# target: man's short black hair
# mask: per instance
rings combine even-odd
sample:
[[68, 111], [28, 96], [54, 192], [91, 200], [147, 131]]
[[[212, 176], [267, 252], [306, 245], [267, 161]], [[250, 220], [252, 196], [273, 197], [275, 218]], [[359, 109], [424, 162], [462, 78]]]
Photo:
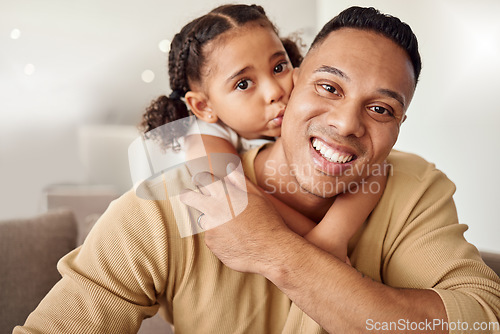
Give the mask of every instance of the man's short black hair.
[[416, 37], [409, 25], [403, 22], [399, 19], [393, 16], [387, 14], [383, 14], [378, 10], [372, 7], [360, 7], [354, 6], [346, 9], [327, 23], [318, 34], [311, 45], [311, 50], [319, 44], [333, 31], [343, 28], [351, 28], [374, 31], [383, 35], [390, 39], [403, 48], [407, 53], [411, 60], [414, 70], [415, 80], [415, 84], [417, 83], [422, 67], [420, 55], [418, 49], [418, 42]]

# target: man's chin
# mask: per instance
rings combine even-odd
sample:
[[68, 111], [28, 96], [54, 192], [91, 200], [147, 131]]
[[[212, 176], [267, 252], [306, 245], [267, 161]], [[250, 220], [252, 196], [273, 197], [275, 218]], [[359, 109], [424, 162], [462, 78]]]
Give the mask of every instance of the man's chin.
[[342, 183], [337, 182], [336, 177], [327, 177], [323, 176], [321, 177], [317, 177], [307, 181], [303, 180], [301, 182], [300, 178], [297, 178], [298, 183], [300, 188], [303, 193], [319, 198], [328, 199], [332, 198], [344, 192], [348, 189], [343, 187]]
[[349, 193], [355, 194], [358, 193], [362, 193], [366, 194], [372, 192], [376, 193], [380, 191], [380, 188], [367, 181], [367, 175], [359, 175], [356, 177], [336, 176], [327, 176], [323, 175], [323, 176], [307, 180], [297, 177], [297, 181], [301, 188], [302, 192], [321, 198], [327, 199], [332, 198], [340, 194]]

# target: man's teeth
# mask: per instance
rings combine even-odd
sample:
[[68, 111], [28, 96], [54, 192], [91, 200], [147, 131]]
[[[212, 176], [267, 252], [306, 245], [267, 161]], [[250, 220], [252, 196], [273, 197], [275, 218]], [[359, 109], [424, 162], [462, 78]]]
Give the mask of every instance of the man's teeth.
[[322, 142], [317, 139], [313, 139], [312, 146], [326, 159], [331, 162], [338, 163], [345, 163], [350, 161], [353, 159], [353, 155], [347, 155], [342, 153], [336, 152], [332, 149], [328, 147]]

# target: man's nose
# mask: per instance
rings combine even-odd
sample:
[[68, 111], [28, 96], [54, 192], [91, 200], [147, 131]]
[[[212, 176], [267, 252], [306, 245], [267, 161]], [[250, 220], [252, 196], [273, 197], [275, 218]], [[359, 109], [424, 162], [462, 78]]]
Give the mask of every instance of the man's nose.
[[282, 86], [280, 82], [274, 78], [272, 78], [268, 80], [264, 88], [265, 93], [265, 97], [266, 103], [274, 103], [282, 100], [284, 95], [285, 95], [285, 90]]
[[333, 110], [329, 111], [327, 115], [327, 124], [336, 128], [338, 134], [345, 137], [352, 135], [359, 138], [363, 136], [365, 132], [365, 127], [363, 121], [363, 107], [362, 107], [355, 103], [349, 103], [345, 102], [340, 105], [335, 106]]

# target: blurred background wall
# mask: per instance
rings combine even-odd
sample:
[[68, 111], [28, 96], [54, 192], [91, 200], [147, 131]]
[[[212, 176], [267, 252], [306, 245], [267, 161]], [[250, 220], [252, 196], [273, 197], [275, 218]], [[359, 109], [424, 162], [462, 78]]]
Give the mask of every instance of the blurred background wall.
[[[164, 0], [122, 1], [0, 0], [0, 219], [33, 215], [39, 211], [43, 189], [54, 184], [111, 183], [123, 192], [131, 186], [126, 157], [127, 146], [136, 136], [134, 127], [148, 103], [158, 95], [170, 92], [167, 80], [165, 43], [186, 23], [224, 1]], [[322, 25], [341, 10], [351, 5], [373, 6], [399, 17], [411, 25], [419, 39], [424, 66], [420, 82], [396, 147], [401, 150], [418, 153], [444, 171], [457, 186], [456, 201], [461, 222], [470, 225], [465, 237], [483, 250], [500, 251], [496, 187], [500, 186], [499, 165], [500, 132], [496, 128], [500, 121], [500, 106], [498, 100], [500, 85], [500, 21], [496, 18], [500, 11], [500, 2], [493, 0], [464, 1], [451, 0], [408, 2], [392, 0], [357, 1], [337, 0], [263, 0], [254, 2], [262, 5], [284, 35], [300, 30], [305, 43], [309, 43]]]

